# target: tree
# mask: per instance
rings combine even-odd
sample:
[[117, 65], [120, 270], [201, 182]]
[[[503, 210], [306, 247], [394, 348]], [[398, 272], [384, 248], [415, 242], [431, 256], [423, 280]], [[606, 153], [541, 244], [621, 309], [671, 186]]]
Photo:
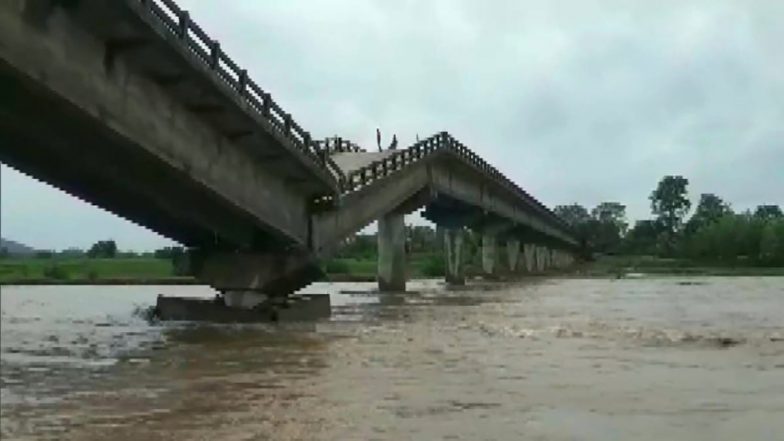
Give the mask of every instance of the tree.
[[685, 228], [686, 234], [693, 234], [703, 227], [714, 223], [723, 217], [732, 213], [729, 204], [725, 203], [721, 198], [711, 193], [702, 193], [699, 202], [695, 212], [686, 224]]
[[650, 200], [653, 214], [657, 216], [658, 221], [669, 237], [680, 231], [682, 220], [691, 207], [691, 203], [687, 197], [687, 193], [688, 179], [681, 176], [665, 176], [659, 183], [657, 187], [651, 194], [649, 198]]
[[624, 252], [631, 254], [656, 254], [657, 239], [662, 231], [661, 225], [656, 220], [641, 220], [636, 222], [634, 226], [628, 232], [624, 238], [622, 247]]
[[625, 234], [628, 225], [626, 221], [625, 205], [615, 202], [602, 202], [593, 209], [591, 213], [592, 217], [601, 223], [613, 225], [616, 229], [619, 237]]
[[174, 259], [185, 254], [185, 250], [183, 247], [175, 246], [169, 246], [161, 248], [155, 250], [153, 256], [158, 259]]
[[764, 220], [780, 219], [784, 218], [784, 214], [781, 209], [778, 205], [758, 205], [754, 213], [754, 217]]
[[589, 221], [591, 218], [587, 209], [576, 203], [568, 205], [559, 205], [554, 208], [554, 213], [570, 226], [574, 228]]
[[108, 240], [104, 241], [99, 241], [92, 245], [90, 249], [87, 252], [87, 256], [90, 258], [114, 258], [117, 253], [117, 248], [116, 244], [114, 240]]

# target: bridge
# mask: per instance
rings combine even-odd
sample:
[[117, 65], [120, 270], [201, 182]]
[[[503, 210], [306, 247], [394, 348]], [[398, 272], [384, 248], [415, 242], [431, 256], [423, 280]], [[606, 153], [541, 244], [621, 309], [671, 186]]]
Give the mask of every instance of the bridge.
[[[424, 207], [424, 216], [444, 231], [448, 282], [463, 283], [462, 237], [466, 228], [482, 233], [482, 269], [489, 278], [503, 271], [542, 271], [551, 266], [563, 267], [572, 263], [578, 243], [570, 229], [554, 213], [447, 132], [438, 133], [404, 149], [371, 153], [342, 138], [315, 139], [233, 60], [172, 0], [5, 0], [0, 7], [0, 160], [90, 203], [182, 243], [192, 249], [194, 275], [222, 292], [262, 292], [268, 295], [287, 295], [321, 276], [317, 262], [332, 255], [346, 239], [374, 221], [378, 220], [379, 288], [385, 291], [406, 289], [404, 215]], [[506, 259], [498, 259], [503, 246]]]

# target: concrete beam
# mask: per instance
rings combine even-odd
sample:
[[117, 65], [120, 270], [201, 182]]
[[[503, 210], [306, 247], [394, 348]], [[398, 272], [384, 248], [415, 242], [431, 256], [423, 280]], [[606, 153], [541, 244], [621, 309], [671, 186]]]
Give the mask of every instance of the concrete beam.
[[378, 286], [380, 292], [396, 292], [405, 291], [406, 279], [405, 229], [404, 214], [390, 213], [378, 220]]
[[[300, 245], [308, 243], [308, 193], [286, 184], [279, 174], [286, 168], [268, 166], [255, 159], [255, 150], [287, 150], [280, 142], [242, 148], [225, 137], [214, 123], [187, 110], [184, 100], [145, 74], [162, 56], [146, 53], [143, 61], [128, 58], [138, 50], [114, 54], [110, 68], [106, 64], [107, 44], [73, 18], [80, 14], [101, 16], [103, 10], [125, 10], [130, 2], [72, 2], [75, 9], [54, 6], [34, 21], [28, 15], [38, 5], [55, 5], [59, 2], [26, 1], [0, 2], [0, 77], [9, 89], [0, 101], [0, 131], [3, 160], [83, 199], [189, 245], [201, 245], [202, 235], [227, 238], [233, 245], [249, 247], [252, 236], [270, 236]], [[113, 21], [133, 15], [106, 12], [105, 27], [136, 32], [146, 31], [139, 21], [127, 28]], [[190, 84], [179, 93], [199, 96], [203, 89]], [[289, 148], [292, 164], [297, 162], [297, 153]], [[215, 221], [219, 217], [230, 217], [238, 222]], [[147, 201], [148, 209], [141, 203], [124, 203], [128, 200]], [[105, 168], [117, 168], [117, 173], [104, 173]], [[88, 157], [92, 166], [79, 165]], [[175, 55], [169, 64], [183, 61]], [[244, 113], [238, 105], [235, 114]], [[178, 235], [179, 230], [193, 233]], [[163, 181], [170, 185], [153, 185]]]
[[272, 296], [280, 296], [287, 295], [323, 277], [323, 272], [307, 250], [291, 250], [287, 252], [252, 253], [198, 252], [190, 256], [195, 277], [223, 293], [240, 292], [252, 292]]
[[533, 273], [537, 271], [536, 256], [536, 249], [534, 244], [529, 243], [525, 243], [523, 246], [524, 257], [525, 269], [527, 273]]

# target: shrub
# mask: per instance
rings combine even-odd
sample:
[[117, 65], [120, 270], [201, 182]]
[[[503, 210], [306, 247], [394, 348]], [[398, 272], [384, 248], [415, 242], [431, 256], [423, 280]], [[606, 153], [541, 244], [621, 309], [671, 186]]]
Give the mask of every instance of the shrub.
[[440, 277], [445, 275], [446, 267], [445, 261], [443, 256], [438, 255], [436, 256], [432, 256], [427, 259], [422, 266], [422, 274], [427, 277]]
[[348, 263], [343, 260], [331, 260], [326, 263], [325, 270], [327, 273], [338, 274], [345, 274], [349, 273], [350, 269]]
[[43, 268], [43, 276], [46, 278], [56, 280], [64, 280], [68, 278], [68, 274], [65, 269], [57, 265], [51, 265]]

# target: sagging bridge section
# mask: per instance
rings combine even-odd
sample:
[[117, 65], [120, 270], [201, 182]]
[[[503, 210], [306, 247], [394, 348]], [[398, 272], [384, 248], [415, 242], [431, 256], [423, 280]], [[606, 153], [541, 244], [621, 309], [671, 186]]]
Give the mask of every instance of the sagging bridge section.
[[398, 290], [405, 287], [404, 215], [425, 206], [424, 215], [444, 230], [449, 282], [462, 282], [461, 232], [468, 227], [483, 233], [483, 267], [488, 276], [498, 272], [497, 243], [505, 242], [508, 266], [533, 271], [570, 264], [578, 243], [569, 228], [541, 203], [445, 131], [402, 150], [370, 153], [341, 138], [315, 139], [208, 36], [206, 32], [171, 0], [6, 0], [0, 4], [0, 160], [73, 195], [191, 247], [197, 276], [221, 291], [255, 291], [285, 296], [320, 276], [317, 260], [329, 257], [345, 239], [375, 220], [379, 220], [379, 282], [381, 289]]

